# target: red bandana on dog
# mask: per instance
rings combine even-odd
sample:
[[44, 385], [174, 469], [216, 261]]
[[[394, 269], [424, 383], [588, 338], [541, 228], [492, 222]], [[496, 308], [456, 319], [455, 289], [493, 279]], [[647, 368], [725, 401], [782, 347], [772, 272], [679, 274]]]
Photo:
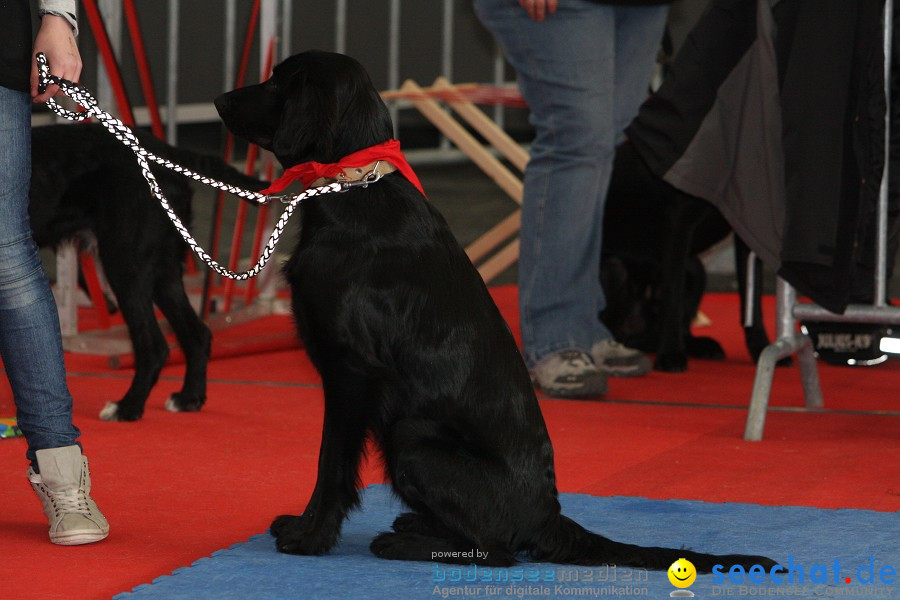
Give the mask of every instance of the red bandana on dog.
[[262, 194], [271, 194], [280, 192], [293, 182], [299, 180], [305, 188], [319, 178], [333, 178], [345, 169], [365, 166], [373, 162], [381, 160], [391, 163], [412, 183], [425, 195], [421, 184], [400, 149], [400, 143], [396, 140], [392, 139], [386, 142], [358, 151], [346, 156], [336, 163], [325, 164], [312, 161], [298, 164], [289, 168], [266, 189], [261, 191]]

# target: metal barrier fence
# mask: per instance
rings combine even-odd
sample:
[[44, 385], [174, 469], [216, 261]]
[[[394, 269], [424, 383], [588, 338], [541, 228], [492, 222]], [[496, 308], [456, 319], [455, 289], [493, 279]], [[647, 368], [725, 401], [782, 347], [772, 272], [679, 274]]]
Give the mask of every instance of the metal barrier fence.
[[[327, 3], [308, 0], [193, 0], [189, 3], [173, 0], [93, 0], [81, 2], [82, 33], [79, 40], [85, 64], [82, 80], [105, 106], [114, 106], [115, 94], [95, 30], [85, 17], [93, 4], [101, 16], [126, 89], [135, 90], [139, 79], [155, 80], [160, 92], [159, 110], [165, 125], [165, 136], [170, 143], [177, 143], [177, 124], [219, 121], [211, 101], [220, 92], [233, 88], [238, 67], [242, 39], [251, 28], [259, 32], [250, 46], [259, 59], [246, 65], [248, 82], [257, 80], [265, 58], [265, 40], [277, 38], [276, 61], [302, 49], [315, 48], [350, 53], [362, 61], [379, 89], [396, 89], [405, 77], [428, 81], [439, 75], [453, 81], [503, 82], [509, 74], [501, 54], [475, 17], [470, 0], [411, 1], [387, 0], [365, 3], [336, 0]], [[153, 124], [153, 100], [146, 96], [133, 102], [134, 120], [141, 125]], [[142, 65], [134, 44], [135, 32], [143, 35], [148, 60]], [[502, 125], [504, 109], [496, 106], [493, 115]], [[396, 102], [392, 107], [394, 118], [405, 105]], [[48, 122], [49, 116], [39, 116], [37, 123]]]
[[[379, 64], [383, 69], [366, 65], [379, 88], [398, 89], [402, 72], [416, 71], [415, 57], [431, 78], [437, 72], [447, 79], [455, 73], [455, 55], [460, 50], [465, 56], [463, 72], [477, 73], [477, 78], [502, 83], [506, 69], [501, 54], [476, 21], [469, 2], [446, 0], [436, 3], [406, 3], [413, 13], [426, 11], [432, 18], [426, 23], [402, 12], [400, 0], [365, 4], [362, 23], [358, 21], [360, 6], [350, 7], [348, 0], [334, 0], [331, 13], [290, 0], [195, 0], [189, 4], [168, 0], [162, 13], [158, 4], [131, 0], [82, 0], [82, 34], [79, 41], [86, 64], [81, 81], [95, 93], [101, 105], [130, 125], [150, 125], [157, 136], [177, 145], [179, 124], [219, 121], [211, 100], [221, 92], [262, 79], [274, 63], [291, 54], [293, 47], [316, 46], [354, 54], [363, 62]], [[65, 346], [70, 351], [108, 355], [112, 364], [128, 364], [129, 341], [125, 331], [111, 326], [101, 298], [103, 277], [92, 258], [69, 245], [57, 253], [57, 292]], [[231, 280], [219, 281], [206, 271], [194, 275], [194, 289], [198, 286], [196, 275], [205, 277], [199, 309], [215, 330], [274, 313], [287, 312], [287, 304], [276, 296], [281, 280], [277, 269], [265, 269], [258, 279], [238, 286]], [[209, 252], [218, 259], [227, 251], [228, 269], [237, 270], [245, 237], [254, 239], [249, 255], [256, 256], [255, 248], [278, 215], [262, 208], [245, 236], [246, 205], [239, 202], [225, 205], [220, 194], [214, 210]], [[76, 300], [78, 268], [85, 272], [102, 331], [78, 332]], [[409, 160], [416, 162], [465, 158], [442, 137], [437, 147], [423, 153], [412, 152]], [[351, 52], [354, 40], [368, 36], [377, 31], [373, 46], [386, 52], [381, 62], [371, 54]], [[247, 172], [255, 172], [258, 157], [263, 178], [271, 178], [271, 157], [259, 156], [255, 148], [249, 147], [246, 159]], [[219, 250], [224, 209], [236, 222], [229, 249]], [[388, 102], [396, 128], [399, 112], [416, 104], [399, 97]], [[214, 43], [222, 52], [211, 57], [221, 77], [212, 76], [202, 49]], [[479, 30], [482, 43], [459, 43], [460, 30]], [[407, 58], [400, 56], [406, 36], [415, 37], [416, 50], [405, 49]], [[504, 105], [493, 106], [494, 119], [504, 122]], [[211, 296], [217, 294], [216, 314], [210, 316]], [[199, 94], [205, 102], [183, 102], [192, 95]], [[223, 158], [233, 161], [230, 139]], [[143, 95], [132, 106], [137, 82]], [[159, 87], [165, 100], [157, 103], [155, 82]], [[431, 35], [423, 38], [423, 26]], [[37, 116], [37, 124], [48, 118]], [[506, 257], [504, 265], [516, 259]]]

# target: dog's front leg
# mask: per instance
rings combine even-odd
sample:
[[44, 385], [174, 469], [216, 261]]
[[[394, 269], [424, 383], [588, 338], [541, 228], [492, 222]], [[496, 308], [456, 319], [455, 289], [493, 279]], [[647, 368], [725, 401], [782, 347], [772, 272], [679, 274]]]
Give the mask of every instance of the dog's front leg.
[[306, 509], [301, 516], [284, 515], [277, 517], [271, 525], [271, 534], [277, 539], [276, 546], [279, 551], [292, 554], [317, 555], [327, 552], [335, 545], [339, 537], [342, 523], [349, 511], [359, 503], [357, 488], [359, 463], [365, 439], [367, 421], [365, 396], [361, 386], [354, 385], [349, 381], [351, 376], [344, 380], [331, 385], [323, 378], [325, 390], [325, 414], [316, 485]]

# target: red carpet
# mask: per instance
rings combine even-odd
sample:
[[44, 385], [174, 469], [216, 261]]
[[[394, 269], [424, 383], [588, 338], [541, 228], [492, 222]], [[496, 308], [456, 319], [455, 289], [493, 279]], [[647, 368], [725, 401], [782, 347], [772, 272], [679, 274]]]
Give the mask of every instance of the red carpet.
[[[4, 598], [107, 598], [265, 530], [274, 515], [302, 510], [314, 484], [322, 412], [319, 380], [300, 349], [215, 360], [209, 367], [209, 401], [200, 414], [172, 414], [162, 409], [166, 396], [180, 385], [181, 365], [168, 366], [150, 399], [142, 422], [112, 425], [96, 419], [101, 406], [126, 390], [132, 371], [108, 369], [104, 358], [67, 356], [76, 417], [91, 464], [96, 498], [112, 524], [111, 538], [99, 544], [72, 548], [54, 547], [46, 539], [46, 522], [25, 479], [24, 441], [0, 439], [0, 502], [2, 506], [0, 550], [6, 573], [2, 589]], [[654, 373], [642, 379], [613, 381], [607, 402], [541, 401], [554, 443], [560, 491], [634, 496], [895, 511], [900, 510], [900, 409], [896, 393], [900, 363], [856, 369], [819, 365], [826, 410], [819, 413], [784, 410], [803, 405], [797, 368], [778, 369], [771, 404], [783, 410], [769, 412], [764, 442], [750, 443], [741, 440], [754, 370], [742, 346], [736, 296], [710, 294], [702, 308], [714, 323], [702, 333], [719, 339], [730, 356], [724, 363], [694, 361], [685, 375]], [[263, 321], [217, 334], [216, 344], [253, 333], [292, 329], [288, 317], [268, 317]], [[495, 288], [495, 297], [515, 332], [518, 328], [514, 287]], [[8, 389], [0, 389], [0, 416], [14, 413]], [[363, 483], [381, 481], [378, 465], [368, 465]]]

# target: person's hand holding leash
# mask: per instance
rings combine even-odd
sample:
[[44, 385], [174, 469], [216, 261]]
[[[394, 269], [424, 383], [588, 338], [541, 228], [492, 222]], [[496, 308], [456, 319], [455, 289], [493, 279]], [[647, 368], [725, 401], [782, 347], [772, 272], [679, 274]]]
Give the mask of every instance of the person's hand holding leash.
[[[82, 69], [82, 62], [71, 25], [63, 17], [47, 14], [42, 17], [41, 25], [35, 40], [34, 53], [42, 52], [46, 55], [51, 70], [51, 74], [74, 82], [78, 80]], [[59, 91], [58, 85], [50, 85], [43, 93], [39, 93], [38, 85], [39, 81], [37, 63], [32, 60], [31, 77], [31, 95], [35, 103], [44, 103]]]

